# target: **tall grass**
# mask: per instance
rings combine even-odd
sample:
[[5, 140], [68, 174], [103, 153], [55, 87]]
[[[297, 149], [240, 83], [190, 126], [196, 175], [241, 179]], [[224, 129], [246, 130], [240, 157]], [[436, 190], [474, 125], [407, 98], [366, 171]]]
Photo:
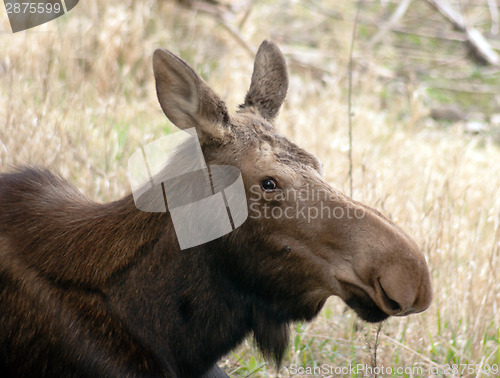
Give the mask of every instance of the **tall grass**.
[[[370, 38], [369, 28], [361, 26], [353, 76], [353, 178], [355, 198], [382, 210], [413, 235], [428, 259], [434, 286], [434, 303], [425, 313], [385, 321], [376, 344], [376, 327], [361, 322], [338, 298], [331, 298], [316, 320], [308, 324], [295, 324], [291, 345], [279, 374], [285, 376], [293, 373], [292, 366], [313, 368], [325, 364], [340, 368], [358, 364], [372, 366], [376, 349], [378, 367], [416, 367], [442, 369], [448, 364], [472, 364], [475, 371], [454, 372], [458, 375], [480, 376], [480, 368], [500, 363], [500, 149], [493, 138], [467, 135], [461, 123], [443, 127], [427, 118], [428, 109], [435, 99], [418, 78], [397, 71], [406, 59], [389, 42], [368, 53], [362, 43]], [[242, 101], [251, 76], [252, 58], [214, 19], [165, 1], [86, 0], [63, 18], [12, 36], [4, 11], [0, 16], [0, 100], [0, 172], [24, 164], [45, 165], [59, 171], [89, 197], [102, 202], [115, 199], [129, 191], [126, 175], [127, 160], [137, 147], [173, 130], [157, 104], [150, 60], [155, 47], [165, 47], [183, 56], [233, 108]], [[291, 66], [289, 94], [279, 120], [282, 132], [322, 159], [328, 181], [345, 192], [349, 191], [346, 70], [354, 9], [347, 1], [333, 7], [327, 0], [314, 3], [342, 15], [343, 21], [309, 7], [313, 3], [303, 0], [296, 3], [257, 1], [240, 33], [255, 46], [269, 36], [279, 42], [288, 56], [325, 68], [325, 73]], [[263, 360], [249, 339], [220, 362], [227, 372], [239, 376], [275, 376], [275, 368]], [[373, 17], [378, 9], [365, 8], [360, 17]], [[481, 102], [470, 94], [468, 103]], [[472, 67], [461, 63], [462, 70]], [[413, 371], [403, 376], [419, 375]]]

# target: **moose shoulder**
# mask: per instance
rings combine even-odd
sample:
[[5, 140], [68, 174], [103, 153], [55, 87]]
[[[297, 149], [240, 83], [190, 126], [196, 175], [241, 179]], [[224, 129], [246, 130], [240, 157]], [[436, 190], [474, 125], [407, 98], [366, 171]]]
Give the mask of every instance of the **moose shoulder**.
[[247, 196], [248, 219], [229, 234], [198, 246], [183, 250], [179, 247], [170, 212], [150, 213], [138, 210], [131, 195], [109, 204], [97, 204], [87, 199], [62, 178], [45, 170], [28, 168], [0, 175], [0, 376], [162, 376], [175, 377], [224, 376], [214, 363], [251, 333], [264, 355], [279, 362], [287, 346], [289, 322], [316, 317], [329, 295], [340, 296], [363, 320], [378, 322], [390, 316], [401, 316], [426, 310], [431, 301], [431, 283], [425, 259], [411, 238], [395, 224], [375, 210], [352, 200], [336, 190], [324, 180], [321, 165], [317, 158], [279, 134], [274, 121], [286, 94], [288, 82], [285, 60], [275, 43], [264, 41], [257, 52], [250, 88], [237, 113], [230, 115], [224, 103], [186, 63], [168, 51], [158, 49], [153, 55], [153, 64], [159, 102], [167, 117], [181, 129], [196, 128], [206, 164], [232, 165], [240, 170]]

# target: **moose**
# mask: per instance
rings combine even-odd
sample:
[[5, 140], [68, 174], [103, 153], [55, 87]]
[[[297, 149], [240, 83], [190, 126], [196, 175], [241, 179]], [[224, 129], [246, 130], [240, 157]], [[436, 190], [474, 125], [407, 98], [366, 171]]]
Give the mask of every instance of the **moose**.
[[[250, 334], [265, 357], [279, 364], [287, 348], [290, 322], [313, 320], [329, 296], [338, 296], [366, 322], [379, 322], [390, 316], [403, 316], [423, 311], [430, 305], [432, 294], [430, 275], [425, 258], [410, 236], [378, 211], [353, 200], [332, 187], [324, 178], [321, 162], [317, 158], [280, 134], [274, 122], [288, 90], [288, 74], [284, 57], [274, 42], [264, 41], [256, 54], [250, 86], [243, 103], [233, 115], [229, 113], [225, 104], [187, 63], [167, 50], [159, 49], [153, 53], [153, 67], [158, 99], [165, 116], [181, 129], [195, 128], [206, 163], [234, 166], [240, 170], [247, 196], [248, 216], [243, 224], [228, 234], [192, 248], [180, 250], [169, 211], [154, 213], [137, 209], [131, 194], [114, 202], [102, 204], [91, 201], [60, 176], [46, 169], [31, 167], [19, 168], [0, 175], [0, 375], [4, 377], [60, 376], [153, 377], [221, 377], [226, 375], [215, 363]], [[298, 206], [308, 209], [333, 210], [336, 216], [319, 216], [306, 219], [298, 213]], [[324, 197], [283, 195], [305, 189], [310, 192], [323, 193]], [[285, 209], [281, 216], [263, 216], [265, 208], [275, 215]]]

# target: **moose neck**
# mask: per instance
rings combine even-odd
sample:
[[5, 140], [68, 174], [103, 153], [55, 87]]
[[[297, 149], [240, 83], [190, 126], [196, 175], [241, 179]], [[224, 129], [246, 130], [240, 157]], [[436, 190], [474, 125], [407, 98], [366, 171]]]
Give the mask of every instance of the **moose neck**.
[[128, 196], [118, 201], [106, 204], [99, 204], [86, 200], [78, 194], [77, 203], [72, 193], [65, 197], [52, 195], [52, 191], [47, 190], [38, 196], [45, 200], [33, 201], [28, 200], [24, 205], [30, 208], [33, 215], [29, 220], [33, 226], [28, 228], [19, 223], [19, 229], [24, 229], [22, 234], [15, 233], [18, 228], [12, 227], [14, 239], [22, 239], [26, 246], [19, 254], [24, 261], [57, 284], [101, 290], [115, 273], [133, 263], [142, 247], [155, 240], [165, 227], [169, 218], [167, 214], [153, 214], [142, 212], [136, 209], [132, 197]]
[[[238, 345], [248, 334], [253, 333], [258, 344], [263, 352], [277, 360], [280, 360], [288, 342], [288, 328], [287, 319], [273, 312], [266, 302], [237, 286], [223, 271], [228, 268], [222, 265], [220, 256], [231, 251], [218, 249], [222, 246], [217, 240], [201, 246], [180, 251], [176, 240], [171, 223], [156, 243], [148, 250], [143, 252], [140, 260], [116, 278], [115, 284], [107, 294], [110, 308], [142, 343], [151, 350], [164, 370], [175, 375], [188, 377], [202, 374], [203, 370], [191, 370], [195, 367], [206, 370], [225, 354]], [[171, 360], [176, 361], [176, 366], [171, 365]]]
[[140, 256], [142, 250], [155, 243], [168, 226], [170, 217], [168, 213], [149, 213], [138, 210], [131, 195], [129, 195], [117, 201], [99, 206], [101, 213], [97, 217], [92, 228], [91, 237], [95, 241], [93, 254], [99, 261], [98, 267], [102, 266], [106, 273], [101, 276], [107, 281], [120, 271], [135, 263]]

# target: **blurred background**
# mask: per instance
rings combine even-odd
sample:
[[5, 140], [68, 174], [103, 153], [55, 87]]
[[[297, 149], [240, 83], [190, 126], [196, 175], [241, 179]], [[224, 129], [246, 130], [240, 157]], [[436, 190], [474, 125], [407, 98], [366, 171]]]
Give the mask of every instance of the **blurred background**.
[[[349, 117], [352, 122], [353, 197], [384, 212], [413, 236], [427, 257], [434, 285], [434, 302], [426, 313], [387, 320], [381, 328], [361, 322], [338, 298], [331, 298], [316, 320], [306, 324], [294, 324], [292, 341], [280, 372], [261, 357], [250, 339], [218, 362], [231, 376], [290, 376], [292, 366], [313, 368], [324, 364], [339, 367], [361, 364], [382, 367], [421, 367], [445, 374], [446, 364], [459, 366], [454, 376], [487, 376], [487, 370], [500, 363], [500, 68], [497, 55], [500, 51], [498, 0], [399, 1], [255, 0], [185, 1], [163, 0], [86, 0], [62, 17], [38, 27], [13, 34], [4, 8], [0, 7], [0, 172], [27, 164], [47, 166], [59, 172], [92, 199], [101, 202], [113, 200], [128, 193], [127, 160], [137, 148], [174, 130], [157, 103], [151, 64], [152, 52], [159, 47], [167, 48], [191, 64], [234, 111], [242, 101], [250, 82], [254, 53], [263, 39], [276, 40], [289, 63], [290, 89], [278, 121], [282, 133], [323, 160], [327, 180], [349, 195]], [[348, 111], [349, 97], [352, 103], [351, 118]], [[409, 371], [402, 376], [416, 376]]]

